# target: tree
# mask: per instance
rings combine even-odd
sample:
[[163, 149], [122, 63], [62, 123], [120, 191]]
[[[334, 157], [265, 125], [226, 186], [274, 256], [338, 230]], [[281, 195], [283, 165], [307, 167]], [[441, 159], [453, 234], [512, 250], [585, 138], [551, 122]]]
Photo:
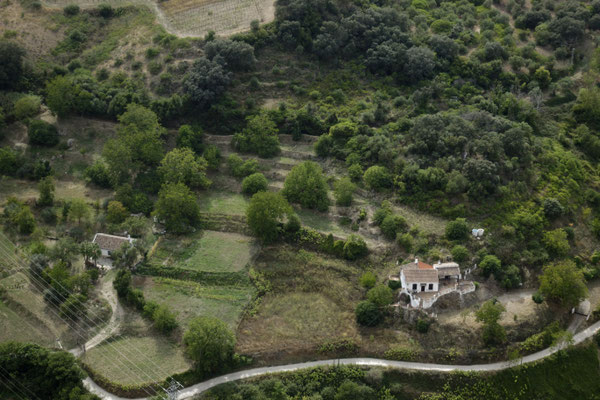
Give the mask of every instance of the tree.
[[[7, 374], [15, 382], [19, 382], [20, 387], [26, 388], [27, 398], [50, 399], [97, 400], [98, 398], [87, 391], [83, 385], [85, 374], [81, 369], [75, 357], [66, 351], [59, 351], [47, 349], [35, 344], [11, 342], [0, 343], [0, 363], [3, 373]], [[14, 398], [14, 393], [5, 391], [4, 385], [0, 390], [0, 397], [4, 399], [21, 398], [20, 396]]]
[[356, 185], [347, 177], [345, 177], [335, 182], [334, 187], [334, 195], [336, 202], [337, 206], [351, 206], [353, 198], [353, 194], [356, 189]]
[[166, 131], [158, 122], [158, 117], [154, 112], [138, 104], [132, 103], [127, 106], [126, 111], [118, 118], [120, 122], [117, 129], [117, 138], [108, 140], [103, 148], [103, 156], [108, 165], [113, 185], [118, 186], [123, 183], [132, 180], [143, 167], [155, 167], [163, 158], [164, 154], [162, 136]]
[[14, 111], [15, 117], [19, 120], [21, 120], [32, 117], [38, 114], [40, 108], [41, 102], [40, 97], [33, 95], [28, 95], [22, 97], [14, 103]]
[[385, 167], [376, 165], [368, 168], [363, 175], [363, 179], [368, 188], [372, 190], [379, 191], [383, 189], [391, 187], [392, 183], [392, 178], [388, 171]]
[[155, 206], [154, 215], [161, 221], [163, 221], [167, 230], [173, 233], [180, 234], [188, 231], [199, 223], [200, 218], [199, 213], [199, 207], [195, 196], [185, 184], [181, 183], [168, 183], [163, 185], [159, 193], [159, 197]]
[[337, 390], [337, 392], [333, 400], [374, 400], [378, 398], [375, 390], [365, 385], [362, 385], [349, 380], [342, 383]]
[[386, 238], [390, 240], [395, 240], [398, 232], [405, 231], [409, 225], [406, 221], [402, 216], [398, 215], [392, 215], [390, 214], [385, 217], [381, 223], [380, 226], [381, 231]]
[[19, 162], [17, 152], [13, 150], [9, 147], [0, 147], [0, 175], [6, 175], [8, 176], [13, 175], [16, 173], [19, 166]]
[[374, 304], [379, 307], [384, 307], [392, 304], [394, 298], [392, 289], [385, 285], [378, 285], [368, 291], [367, 295], [367, 299]]
[[328, 190], [328, 186], [320, 166], [316, 163], [312, 161], [306, 161], [293, 167], [286, 178], [282, 192], [288, 201], [298, 203], [307, 208], [315, 208], [321, 211], [326, 211], [329, 205]]
[[257, 237], [259, 237], [263, 242], [268, 243], [275, 241], [278, 235], [278, 228], [284, 216], [292, 214], [292, 209], [284, 197], [280, 193], [264, 192], [258, 192], [252, 196], [251, 200], [246, 212], [249, 227]]
[[0, 89], [3, 90], [15, 89], [19, 85], [23, 72], [23, 60], [25, 52], [17, 43], [4, 40], [0, 40]]
[[570, 251], [570, 247], [567, 236], [567, 232], [563, 229], [559, 228], [551, 231], [544, 232], [542, 240], [546, 249], [551, 256], [555, 258], [565, 257]]
[[70, 80], [62, 75], [57, 76], [46, 84], [46, 102], [51, 111], [59, 117], [63, 117], [69, 114], [74, 108], [75, 94], [73, 82], [68, 81]]
[[485, 344], [489, 346], [503, 343], [506, 339], [506, 334], [505, 329], [497, 322], [505, 311], [504, 306], [495, 299], [485, 301], [476, 313], [476, 317], [477, 321], [482, 322], [484, 325], [482, 336]]
[[382, 314], [379, 308], [375, 304], [368, 300], [363, 301], [359, 302], [355, 310], [356, 320], [360, 325], [367, 326], [375, 326], [381, 322]]
[[70, 204], [68, 213], [69, 219], [76, 220], [79, 225], [82, 219], [85, 220], [91, 215], [90, 207], [85, 200], [80, 198], [77, 198], [70, 201]]
[[131, 280], [131, 273], [129, 270], [121, 269], [117, 271], [117, 274], [113, 282], [113, 286], [117, 293], [119, 297], [124, 298], [130, 290]]
[[188, 329], [184, 335], [183, 341], [186, 347], [186, 353], [195, 363], [197, 369], [204, 373], [209, 374], [221, 371], [231, 365], [233, 359], [235, 343], [235, 337], [225, 323], [213, 317], [199, 317], [191, 321]]
[[208, 188], [211, 183], [207, 177], [205, 172], [207, 167], [207, 162], [201, 157], [196, 157], [193, 151], [189, 148], [176, 148], [166, 154], [158, 168], [158, 172], [164, 183], [182, 183], [190, 187], [197, 188]]
[[271, 119], [267, 113], [261, 113], [248, 119], [247, 126], [241, 133], [236, 133], [232, 140], [233, 147], [242, 152], [253, 152], [264, 158], [272, 157], [279, 153], [279, 145], [278, 130], [275, 123]]
[[258, 192], [263, 192], [268, 190], [268, 181], [262, 173], [257, 172], [253, 174], [246, 177], [242, 182], [242, 190], [244, 194], [252, 195]]
[[108, 204], [106, 218], [107, 222], [114, 224], [119, 224], [123, 222], [130, 214], [120, 201], [110, 201]]
[[203, 141], [203, 137], [204, 135], [202, 129], [195, 129], [188, 125], [182, 125], [179, 129], [176, 143], [178, 147], [187, 147], [193, 150], [197, 154], [201, 154], [204, 148]]
[[87, 298], [82, 294], [72, 294], [60, 305], [60, 309], [59, 309], [61, 317], [67, 320], [78, 321], [85, 318], [87, 314], [86, 310], [86, 306]]
[[57, 130], [55, 126], [41, 120], [31, 120], [28, 127], [28, 132], [29, 142], [33, 145], [40, 146], [44, 146], [51, 147], [56, 145], [59, 141], [59, 135]]
[[231, 77], [230, 73], [226, 71], [220, 63], [201, 57], [193, 65], [190, 72], [186, 76], [183, 83], [184, 89], [194, 103], [201, 107], [207, 107], [221, 95], [229, 84]]
[[486, 255], [481, 262], [480, 265], [483, 271], [484, 276], [488, 277], [492, 274], [498, 274], [501, 270], [501, 262], [496, 256], [492, 255]]
[[561, 262], [544, 266], [542, 273], [539, 278], [540, 282], [540, 292], [545, 298], [558, 304], [563, 307], [568, 308], [574, 307], [578, 305], [580, 301], [586, 297], [588, 292], [585, 282], [583, 271], [577, 268], [574, 262], [570, 261]]
[[153, 320], [156, 328], [160, 331], [164, 333], [168, 333], [175, 329], [178, 325], [175, 314], [170, 311], [165, 305], [159, 305], [154, 311], [152, 315]]
[[565, 210], [561, 203], [555, 198], [545, 198], [543, 202], [543, 207], [544, 213], [548, 219], [555, 219], [563, 215]]
[[54, 202], [54, 197], [55, 187], [54, 183], [53, 178], [49, 176], [44, 178], [38, 183], [39, 197], [37, 201], [37, 206], [51, 206]]
[[541, 66], [535, 71], [534, 76], [540, 87], [543, 89], [547, 88], [551, 81], [552, 80], [550, 72], [543, 66]]
[[454, 221], [448, 222], [445, 229], [445, 235], [447, 239], [451, 240], [462, 241], [466, 240], [469, 236], [469, 229], [465, 219], [463, 218], [458, 218]]
[[242, 41], [234, 41], [227, 39], [218, 38], [209, 42], [204, 46], [204, 51], [208, 59], [213, 60], [218, 57], [224, 60], [228, 68], [240, 71], [247, 71], [253, 68], [256, 60], [254, 54], [254, 48], [250, 45]]
[[80, 252], [84, 258], [84, 262], [86, 265], [91, 258], [96, 263], [97, 259], [101, 257], [101, 250], [98, 244], [86, 241], [85, 241], [80, 244]]
[[[78, 246], [71, 237], [63, 237], [53, 246], [50, 253], [51, 257], [55, 260], [61, 261], [65, 265], [70, 267], [72, 262], [79, 251], [79, 247]], [[54, 269], [57, 268], [55, 264]]]
[[465, 247], [461, 245], [455, 245], [451, 250], [452, 257], [455, 262], [460, 263], [466, 261], [469, 257], [469, 252], [466, 247]]
[[435, 54], [429, 49], [425, 47], [414, 46], [407, 50], [406, 55], [406, 63], [404, 66], [404, 73], [407, 75], [408, 81], [413, 82], [431, 78], [433, 76], [436, 65]]

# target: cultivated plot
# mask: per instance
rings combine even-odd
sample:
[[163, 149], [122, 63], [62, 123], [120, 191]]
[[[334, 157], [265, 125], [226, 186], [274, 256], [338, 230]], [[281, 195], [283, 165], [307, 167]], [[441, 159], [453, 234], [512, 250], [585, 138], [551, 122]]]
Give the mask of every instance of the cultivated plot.
[[254, 239], [240, 234], [211, 231], [203, 231], [198, 234], [188, 237], [167, 238], [162, 240], [150, 261], [158, 264], [196, 271], [217, 272], [237, 272], [243, 269], [248, 263], [256, 250], [256, 245]]
[[235, 330], [240, 319], [243, 309], [252, 298], [254, 289], [249, 286], [230, 287], [226, 286], [206, 286], [195, 282], [155, 277], [135, 277], [134, 285], [142, 290], [146, 299], [162, 304], [167, 305], [169, 309], [177, 312], [177, 319], [181, 326], [185, 328], [193, 318], [200, 316], [211, 316], [222, 320]]

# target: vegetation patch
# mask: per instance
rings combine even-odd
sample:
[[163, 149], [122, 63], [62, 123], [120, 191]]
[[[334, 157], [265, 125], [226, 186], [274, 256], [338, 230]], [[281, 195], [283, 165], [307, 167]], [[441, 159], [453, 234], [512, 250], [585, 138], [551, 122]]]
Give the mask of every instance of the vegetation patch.
[[[158, 336], [150, 337], [121, 337], [108, 343], [102, 344], [86, 352], [82, 359], [84, 363], [90, 365], [92, 369], [110, 381], [122, 385], [137, 385], [162, 381], [170, 375], [183, 372], [190, 368], [191, 364], [184, 356], [182, 349], [167, 339]], [[119, 360], [119, 363], [126, 363], [127, 367], [115, 367], [115, 363], [109, 360]], [[122, 355], [127, 355], [127, 361], [123, 361], [126, 358]], [[145, 382], [139, 382], [142, 378]]]
[[210, 192], [201, 194], [199, 198], [200, 210], [203, 212], [236, 215], [244, 215], [248, 204], [247, 198], [240, 194], [221, 192]]
[[136, 277], [133, 282], [135, 287], [142, 290], [146, 299], [166, 306], [177, 314], [177, 320], [182, 327], [186, 327], [193, 318], [200, 316], [210, 316], [218, 318], [227, 323], [232, 330], [236, 328], [244, 309], [253, 296], [253, 288], [249, 286], [208, 286], [194, 282], [158, 277]]

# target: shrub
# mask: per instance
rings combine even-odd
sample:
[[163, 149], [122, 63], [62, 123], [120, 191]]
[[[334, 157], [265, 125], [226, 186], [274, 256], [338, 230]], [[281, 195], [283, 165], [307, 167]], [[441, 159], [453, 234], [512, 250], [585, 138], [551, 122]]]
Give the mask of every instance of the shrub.
[[421, 333], [427, 333], [431, 324], [432, 323], [428, 320], [419, 318], [417, 321], [416, 326], [417, 331]]
[[22, 97], [16, 101], [14, 107], [14, 111], [15, 117], [19, 120], [21, 120], [32, 117], [38, 114], [40, 109], [41, 101], [39, 96], [32, 95], [28, 95]]
[[398, 215], [388, 215], [382, 220], [380, 227], [382, 232], [387, 239], [392, 240], [396, 239], [397, 233], [406, 229], [408, 225], [403, 217]]
[[160, 331], [164, 333], [168, 333], [175, 329], [178, 325], [176, 319], [175, 314], [170, 311], [165, 305], [161, 305], [153, 311], [152, 317], [155, 327]]
[[381, 322], [382, 318], [382, 314], [378, 307], [369, 300], [359, 302], [355, 310], [355, 314], [357, 323], [364, 326], [375, 326]]
[[336, 204], [340, 206], [350, 206], [352, 202], [353, 198], [353, 193], [356, 187], [349, 178], [342, 178], [335, 183], [334, 188], [334, 196], [336, 200]]
[[384, 307], [390, 305], [393, 301], [393, 293], [392, 289], [387, 286], [383, 285], [378, 286], [374, 287], [368, 291], [367, 295], [367, 299], [374, 304], [379, 307]]
[[284, 186], [282, 193], [290, 202], [298, 203], [307, 208], [315, 208], [321, 211], [326, 211], [329, 205], [328, 190], [328, 186], [320, 166], [316, 163], [312, 161], [306, 161], [298, 165], [294, 166], [285, 179]]
[[298, 232], [301, 228], [301, 223], [300, 218], [295, 214], [293, 214], [288, 217], [287, 223], [286, 221], [284, 228], [286, 232], [293, 233]]
[[222, 370], [231, 365], [234, 356], [235, 340], [235, 335], [230, 330], [225, 323], [213, 317], [199, 317], [191, 321], [188, 330], [184, 333], [183, 341], [186, 347], [186, 353], [195, 363], [198, 370], [206, 374], [214, 373]]
[[244, 162], [242, 158], [235, 154], [231, 154], [227, 159], [227, 163], [229, 171], [233, 176], [238, 178], [242, 178], [255, 173], [259, 170], [259, 166], [258, 161], [254, 159], [250, 159]]
[[98, 7], [98, 11], [100, 16], [104, 18], [109, 18], [113, 16], [114, 12], [113, 8], [108, 4], [100, 4]]
[[55, 126], [41, 120], [32, 120], [29, 124], [28, 133], [29, 137], [29, 141], [32, 145], [45, 146], [51, 147], [56, 145], [59, 141], [59, 135], [57, 130]]
[[567, 233], [562, 229], [556, 229], [554, 230], [545, 232], [542, 239], [543, 243], [547, 250], [550, 255], [557, 258], [565, 256], [569, 253], [570, 247], [567, 237]]
[[362, 287], [369, 289], [374, 287], [377, 279], [375, 274], [371, 271], [367, 271], [361, 275], [359, 282]]
[[392, 179], [386, 167], [378, 166], [372, 166], [366, 170], [363, 176], [363, 179], [368, 188], [377, 191], [387, 188], [391, 187], [392, 183]]
[[451, 240], [462, 241], [466, 240], [469, 236], [469, 229], [466, 222], [465, 218], [458, 218], [454, 221], [448, 222], [445, 229], [445, 235], [447, 239]]
[[465, 247], [461, 245], [455, 245], [451, 250], [452, 257], [455, 262], [460, 263], [466, 261], [469, 257], [469, 252], [466, 247]]
[[536, 304], [540, 304], [543, 303], [544, 299], [545, 299], [543, 295], [539, 292], [537, 292], [532, 295], [532, 299]]
[[245, 194], [252, 195], [260, 191], [267, 191], [268, 187], [268, 181], [262, 173], [257, 172], [253, 174], [246, 177], [242, 182], [242, 190]]
[[363, 238], [355, 234], [351, 234], [347, 239], [343, 245], [343, 255], [345, 259], [351, 260], [355, 260], [366, 255], [368, 253], [368, 249], [366, 243]]
[[354, 163], [348, 167], [348, 174], [351, 180], [355, 182], [357, 182], [361, 180], [364, 174], [363, 169], [360, 164], [356, 163]]
[[219, 148], [213, 145], [208, 145], [203, 153], [203, 157], [207, 162], [209, 169], [214, 171], [218, 170], [221, 162], [221, 153]]
[[142, 310], [143, 310], [145, 305], [145, 301], [143, 292], [139, 289], [131, 289], [127, 292], [126, 297], [126, 302], [130, 305], [141, 311]]
[[80, 11], [80, 7], [78, 5], [74, 4], [69, 4], [71, 5], [68, 5], [63, 8], [63, 12], [65, 16], [73, 16], [79, 14]]
[[486, 255], [481, 262], [480, 265], [483, 271], [484, 276], [488, 277], [492, 274], [495, 274], [499, 272], [501, 267], [501, 262], [496, 256], [492, 255]]

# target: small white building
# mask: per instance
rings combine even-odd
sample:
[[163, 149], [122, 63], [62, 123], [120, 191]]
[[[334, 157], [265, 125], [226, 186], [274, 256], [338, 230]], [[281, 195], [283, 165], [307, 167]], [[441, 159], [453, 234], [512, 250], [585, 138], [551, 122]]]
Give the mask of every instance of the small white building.
[[110, 257], [112, 252], [121, 248], [124, 243], [127, 243], [132, 246], [135, 240], [128, 235], [127, 237], [113, 235], [102, 233], [96, 233], [91, 243], [96, 243], [100, 248], [102, 257], [106, 258]]
[[443, 263], [439, 262], [433, 265], [433, 267], [438, 273], [439, 280], [449, 280], [454, 279], [457, 281], [461, 279], [461, 276], [459, 264], [453, 262], [449, 262]]
[[434, 269], [402, 269], [400, 279], [402, 284], [402, 288], [404, 288], [410, 292], [416, 293], [425, 292], [437, 292], [439, 289], [439, 283], [438, 272]]

